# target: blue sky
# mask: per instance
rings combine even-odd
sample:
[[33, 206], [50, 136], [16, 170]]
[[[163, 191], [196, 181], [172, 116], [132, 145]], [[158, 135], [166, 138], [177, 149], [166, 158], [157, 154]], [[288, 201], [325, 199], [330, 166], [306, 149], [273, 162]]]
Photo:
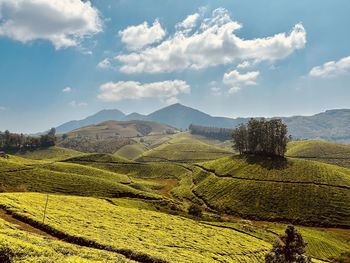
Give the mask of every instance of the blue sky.
[[244, 1], [126, 0], [81, 1], [77, 0], [0, 0], [0, 129], [26, 133], [42, 131], [70, 120], [83, 118], [102, 109], [117, 108], [127, 113], [136, 112], [146, 114], [172, 103], [178, 102], [214, 115], [234, 117], [247, 116], [275, 116], [308, 115], [334, 108], [350, 108], [350, 36], [348, 32], [350, 24], [350, 2], [346, 0], [303, 1], [269, 0]]

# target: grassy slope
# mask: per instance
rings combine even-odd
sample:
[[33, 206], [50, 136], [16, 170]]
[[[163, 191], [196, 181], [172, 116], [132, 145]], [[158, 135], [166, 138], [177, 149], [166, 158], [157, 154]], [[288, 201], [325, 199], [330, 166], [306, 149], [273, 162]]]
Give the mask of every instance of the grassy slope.
[[303, 141], [293, 141], [288, 144], [288, 150], [286, 154], [287, 156], [305, 158], [310, 159], [314, 159], [323, 162], [337, 165], [350, 168], [350, 145], [337, 144], [332, 142], [312, 140], [307, 140]]
[[[100, 243], [110, 245], [119, 249], [130, 249], [136, 252], [145, 253], [153, 257], [165, 259], [171, 262], [215, 262], [219, 261], [257, 263], [262, 261], [264, 254], [271, 247], [269, 243], [239, 232], [207, 225], [188, 219], [156, 212], [112, 205], [106, 201], [92, 198], [60, 196], [50, 196], [46, 223], [55, 228], [75, 236], [82, 236]], [[45, 203], [45, 195], [25, 193], [27, 194], [2, 194], [0, 202], [13, 211], [29, 217], [39, 222], [42, 217], [42, 209]]]
[[68, 244], [64, 242], [49, 239], [17, 229], [15, 225], [8, 223], [0, 218], [0, 249], [9, 249], [14, 254], [13, 258], [13, 262], [34, 262], [38, 263], [53, 262], [79, 263], [86, 262], [101, 262], [120, 260], [117, 262], [135, 262], [127, 259], [124, 256], [104, 251]]
[[39, 161], [29, 160], [17, 157], [11, 156], [9, 160], [4, 159], [0, 159], [0, 180], [3, 190], [8, 191], [16, 191], [17, 189], [41, 192], [50, 192], [88, 196], [99, 196], [114, 197], [118, 196], [153, 197], [157, 198], [155, 195], [135, 189], [129, 186], [130, 178], [126, 175], [112, 172], [92, 167], [77, 164], [57, 162]]
[[115, 154], [115, 155], [123, 157], [127, 159], [131, 160], [135, 159], [141, 155], [147, 150], [146, 146], [140, 143], [137, 143], [133, 144], [124, 146], [118, 150]]
[[78, 156], [83, 155], [81, 152], [70, 149], [63, 148], [59, 147], [52, 147], [48, 148], [40, 149], [34, 151], [18, 152], [16, 155], [24, 158], [38, 160], [46, 159], [53, 160], [61, 160]]
[[216, 175], [210, 172], [202, 172], [195, 177], [196, 186], [195, 191], [197, 195], [203, 198], [208, 204], [216, 209], [230, 213], [270, 220], [286, 220], [306, 224], [317, 224], [350, 226], [350, 171], [347, 169], [317, 162], [294, 159], [290, 159], [281, 167], [271, 167], [271, 162], [267, 160], [249, 160], [238, 157], [229, 157], [201, 164], [206, 168], [215, 171]]
[[189, 135], [185, 133], [181, 133], [176, 135], [170, 140], [164, 143], [159, 146], [144, 153], [138, 160], [143, 161], [167, 161], [190, 162], [195, 162], [215, 159], [226, 156], [231, 154], [231, 152], [215, 146], [207, 144], [196, 139]]

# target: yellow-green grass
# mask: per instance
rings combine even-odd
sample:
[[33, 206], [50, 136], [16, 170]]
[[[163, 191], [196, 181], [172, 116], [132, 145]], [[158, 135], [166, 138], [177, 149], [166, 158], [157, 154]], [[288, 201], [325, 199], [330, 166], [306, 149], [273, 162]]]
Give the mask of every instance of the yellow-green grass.
[[207, 144], [196, 139], [185, 133], [181, 133], [176, 135], [170, 140], [164, 143], [157, 147], [146, 152], [140, 157], [136, 160], [143, 161], [161, 161], [190, 162], [194, 162], [217, 159], [226, 156], [233, 154], [229, 151], [212, 145]]
[[133, 144], [124, 146], [118, 150], [115, 154], [118, 156], [120, 156], [130, 160], [134, 160], [135, 159], [141, 155], [146, 151], [147, 151], [147, 147], [144, 145], [140, 143], [137, 143]]
[[[116, 206], [104, 200], [94, 198], [50, 195], [45, 224], [59, 231], [64, 232], [71, 236], [82, 237], [104, 245], [110, 245], [117, 249], [125, 249], [144, 254], [171, 262], [245, 262], [254, 263], [262, 262], [265, 254], [272, 246], [267, 242], [234, 230], [211, 226], [185, 218], [147, 210]], [[32, 193], [19, 194], [1, 194], [0, 203], [12, 212], [39, 222], [41, 218], [46, 199], [45, 195]]]
[[211, 207], [221, 211], [246, 217], [270, 220], [281, 220], [303, 224], [337, 226], [350, 226], [350, 170], [336, 166], [307, 160], [291, 159], [276, 162], [270, 159], [250, 158], [244, 158], [236, 156], [216, 160], [198, 165], [204, 168], [200, 174], [194, 176], [196, 186], [193, 191]]
[[55, 262], [77, 263], [100, 262], [136, 262], [131, 260], [130, 260], [119, 254], [109, 252], [70, 244], [60, 241], [51, 239], [38, 235], [29, 233], [25, 231], [19, 230], [15, 224], [12, 224], [0, 219], [0, 251], [6, 251], [12, 254], [12, 262], [34, 262], [38, 263]]
[[63, 148], [59, 147], [50, 147], [48, 148], [44, 148], [31, 151], [20, 152], [16, 153], [16, 155], [24, 158], [38, 160], [46, 159], [47, 160], [61, 160], [79, 156], [84, 154], [80, 152], [70, 149]]
[[[350, 251], [350, 229], [324, 228], [320, 228], [300, 226], [296, 226], [297, 230], [301, 233], [304, 239], [307, 243], [306, 250], [307, 255], [313, 257], [313, 262], [318, 262], [316, 259], [327, 262], [332, 258], [340, 256], [343, 252]], [[253, 221], [237, 219], [233, 219], [229, 222], [208, 222], [209, 224], [224, 227], [233, 228], [271, 243], [275, 242], [277, 235], [284, 234], [287, 225], [281, 223], [265, 222]]]
[[128, 185], [131, 181], [127, 175], [115, 173], [100, 169], [83, 165], [67, 163], [38, 161], [31, 160], [29, 164], [26, 159], [11, 156], [10, 159], [0, 159], [0, 182], [2, 187], [1, 191], [16, 191], [16, 189], [39, 192], [60, 193], [85, 196], [115, 197], [124, 196], [146, 198], [160, 198], [159, 196], [138, 190]]
[[102, 163], [119, 163], [130, 162], [130, 161], [123, 157], [118, 155], [114, 155], [101, 153], [94, 153], [92, 154], [88, 154], [71, 158], [66, 159], [65, 161], [69, 162], [84, 163], [95, 163], [93, 162]]
[[286, 155], [291, 157], [295, 157], [309, 159], [313, 159], [318, 161], [345, 167], [350, 168], [350, 145], [340, 144], [335, 143], [326, 141], [314, 140], [305, 140], [303, 141], [293, 141], [288, 144], [288, 149]]

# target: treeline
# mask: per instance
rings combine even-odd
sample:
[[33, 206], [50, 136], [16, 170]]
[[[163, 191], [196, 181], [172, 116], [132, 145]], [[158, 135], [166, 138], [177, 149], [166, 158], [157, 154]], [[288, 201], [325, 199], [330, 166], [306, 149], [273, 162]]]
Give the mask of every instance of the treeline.
[[0, 150], [5, 151], [31, 150], [39, 148], [44, 148], [54, 146], [56, 142], [56, 135], [55, 137], [56, 131], [53, 127], [47, 134], [35, 137], [33, 136], [27, 136], [22, 134], [10, 133], [8, 130], [3, 133], [0, 132]]
[[251, 119], [247, 124], [243, 124], [234, 130], [233, 134], [234, 148], [241, 154], [255, 154], [273, 156], [284, 156], [289, 138], [288, 139], [287, 132], [288, 134], [287, 126], [283, 123], [281, 119], [274, 119], [270, 120], [260, 119], [262, 120]]
[[232, 139], [233, 129], [225, 128], [210, 127], [195, 125], [191, 124], [189, 127], [191, 134], [200, 135], [207, 137], [207, 138], [221, 140], [221, 141], [228, 140]]

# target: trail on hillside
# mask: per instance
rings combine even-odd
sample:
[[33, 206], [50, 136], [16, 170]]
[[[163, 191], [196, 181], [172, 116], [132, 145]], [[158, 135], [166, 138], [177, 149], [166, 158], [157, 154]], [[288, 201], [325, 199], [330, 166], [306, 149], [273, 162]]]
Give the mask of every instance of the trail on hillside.
[[250, 181], [261, 182], [281, 183], [288, 184], [299, 184], [310, 185], [323, 186], [332, 187], [350, 190], [350, 187], [341, 185], [335, 185], [324, 183], [309, 182], [305, 181], [306, 182], [296, 181], [291, 181], [283, 180], [285, 181], [280, 180], [266, 179], [248, 178], [240, 177], [228, 174], [218, 174], [214, 169], [210, 169], [198, 164], [195, 164], [195, 166], [220, 178], [229, 178], [233, 179]]

